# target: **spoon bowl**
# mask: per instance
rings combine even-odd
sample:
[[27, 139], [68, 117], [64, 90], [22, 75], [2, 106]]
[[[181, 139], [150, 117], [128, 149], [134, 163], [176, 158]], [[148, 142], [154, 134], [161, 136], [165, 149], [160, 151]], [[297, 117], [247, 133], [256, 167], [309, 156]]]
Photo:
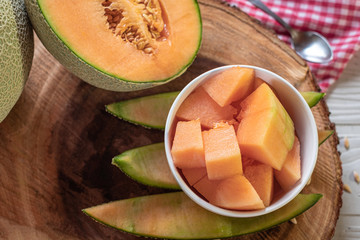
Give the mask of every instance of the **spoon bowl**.
[[318, 63], [326, 63], [330, 62], [333, 58], [333, 52], [326, 38], [317, 32], [309, 31], [304, 32], [304, 31], [295, 30], [282, 19], [268, 8], [264, 3], [259, 0], [249, 0], [253, 5], [265, 12], [275, 19], [279, 23], [290, 33], [291, 37], [291, 42], [292, 46], [299, 56], [305, 60], [309, 62]]

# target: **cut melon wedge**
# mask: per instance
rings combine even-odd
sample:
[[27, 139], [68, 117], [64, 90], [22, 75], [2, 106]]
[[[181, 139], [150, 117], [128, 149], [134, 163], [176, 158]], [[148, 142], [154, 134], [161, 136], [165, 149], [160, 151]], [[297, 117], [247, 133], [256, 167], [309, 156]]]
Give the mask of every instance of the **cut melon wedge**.
[[223, 208], [235, 210], [256, 210], [265, 208], [263, 202], [254, 188], [247, 178], [242, 175], [236, 175], [220, 181], [218, 185], [216, 186], [213, 199], [208, 200], [215, 205]]
[[105, 106], [106, 111], [115, 116], [123, 120], [146, 127], [159, 129], [163, 130], [165, 128], [165, 124], [168, 113], [173, 102], [179, 93], [180, 92], [167, 92], [169, 93], [164, 93], [147, 96], [118, 102], [110, 104]]
[[299, 215], [314, 205], [322, 196], [321, 194], [300, 194], [285, 206], [271, 213], [262, 216], [249, 218], [235, 218], [227, 217], [212, 213], [199, 206], [189, 198], [183, 192], [175, 192], [127, 199], [108, 203], [84, 209], [83, 212], [95, 220], [111, 227], [133, 234], [141, 236], [172, 239], [213, 239], [233, 237], [260, 231], [270, 228], [287, 221]]
[[146, 185], [164, 188], [175, 189], [181, 189], [171, 172], [167, 162], [165, 150], [164, 143], [158, 143], [133, 149], [126, 151], [112, 159], [112, 164], [116, 165], [122, 171], [131, 178], [141, 183]]
[[254, 161], [250, 163], [247, 161], [245, 168], [244, 166], [244, 176], [247, 178], [258, 194], [260, 198], [265, 206], [265, 207], [269, 206], [272, 200], [274, 191], [274, 178], [273, 169], [269, 166], [264, 164], [258, 163]]
[[203, 84], [202, 86], [207, 93], [222, 107], [226, 106], [235, 101], [241, 100], [242, 99], [249, 95], [253, 88], [255, 73], [253, 69], [248, 68], [236, 67], [232, 67], [214, 76]]
[[325, 95], [325, 93], [315, 92], [309, 91], [311, 92], [300, 92], [303, 97], [308, 104], [310, 108], [315, 106]]
[[281, 170], [274, 170], [274, 174], [277, 181], [280, 185], [283, 190], [287, 191], [292, 188], [301, 177], [301, 169], [300, 148], [300, 143], [296, 136], [295, 139], [293, 147], [290, 152], [289, 152], [287, 157]]
[[184, 120], [188, 121], [193, 120], [200, 119], [201, 125], [206, 128], [213, 128], [216, 123], [222, 121], [232, 120], [234, 115], [237, 111], [235, 108], [229, 105], [224, 107], [219, 106], [207, 93], [202, 87], [199, 87], [186, 98], [181, 105], [177, 111], [176, 115], [180, 120]]
[[[113, 115], [132, 123], [141, 125], [145, 127], [160, 129], [164, 129], [167, 115], [170, 108], [174, 100], [179, 93], [178, 91], [174, 92], [170, 92], [162, 94], [157, 94], [144, 97], [136, 98], [107, 105], [106, 110]], [[302, 94], [310, 96], [318, 95], [318, 92], [299, 92]], [[309, 106], [313, 104], [312, 97], [306, 97], [305, 99]], [[149, 113], [154, 113], [156, 110], [157, 114], [146, 114]], [[264, 82], [260, 82], [258, 84], [260, 85]], [[144, 115], [143, 111], [146, 113]]]

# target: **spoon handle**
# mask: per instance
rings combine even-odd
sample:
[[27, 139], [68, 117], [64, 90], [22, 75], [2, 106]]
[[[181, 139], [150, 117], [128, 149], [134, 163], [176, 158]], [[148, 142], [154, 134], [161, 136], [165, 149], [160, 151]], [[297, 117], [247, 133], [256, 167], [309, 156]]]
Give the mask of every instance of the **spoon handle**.
[[250, 2], [255, 6], [271, 16], [272, 17], [279, 23], [292, 35], [294, 30], [282, 19], [265, 5], [262, 1], [258, 0], [247, 0]]

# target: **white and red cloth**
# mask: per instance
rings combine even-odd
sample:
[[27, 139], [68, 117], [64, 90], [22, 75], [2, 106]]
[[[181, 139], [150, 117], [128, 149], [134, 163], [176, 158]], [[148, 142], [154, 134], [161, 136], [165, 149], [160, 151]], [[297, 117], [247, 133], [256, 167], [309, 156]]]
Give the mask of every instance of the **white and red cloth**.
[[[327, 90], [329, 86], [337, 80], [347, 64], [356, 51], [360, 48], [360, 0], [267, 0], [262, 0], [266, 5], [292, 27], [301, 30], [310, 30], [318, 32], [326, 37], [330, 44], [334, 52], [334, 58], [330, 63], [324, 64], [320, 64], [308, 63], [317, 80], [319, 85], [323, 92]], [[289, 37], [285, 29], [272, 18], [246, 0], [224, 0], [231, 5], [239, 8], [251, 16], [259, 20], [278, 34], [279, 38], [290, 44]]]

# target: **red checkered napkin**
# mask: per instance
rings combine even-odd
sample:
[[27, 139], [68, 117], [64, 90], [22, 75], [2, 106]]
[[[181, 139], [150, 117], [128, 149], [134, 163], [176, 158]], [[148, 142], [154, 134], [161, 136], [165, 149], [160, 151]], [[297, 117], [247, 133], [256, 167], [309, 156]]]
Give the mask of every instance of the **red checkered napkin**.
[[[268, 7], [282, 18], [291, 26], [296, 29], [317, 31], [326, 37], [330, 44], [334, 52], [334, 58], [330, 63], [324, 64], [319, 64], [309, 63], [311, 70], [315, 76], [321, 89], [325, 92], [329, 86], [337, 80], [347, 64], [356, 51], [360, 48], [360, 0], [266, 0], [262, 0]], [[272, 29], [278, 34], [279, 38], [290, 44], [289, 37], [285, 29], [272, 18], [246, 0], [225, 0], [233, 6], [237, 6], [243, 11], [262, 22], [268, 27]]]

